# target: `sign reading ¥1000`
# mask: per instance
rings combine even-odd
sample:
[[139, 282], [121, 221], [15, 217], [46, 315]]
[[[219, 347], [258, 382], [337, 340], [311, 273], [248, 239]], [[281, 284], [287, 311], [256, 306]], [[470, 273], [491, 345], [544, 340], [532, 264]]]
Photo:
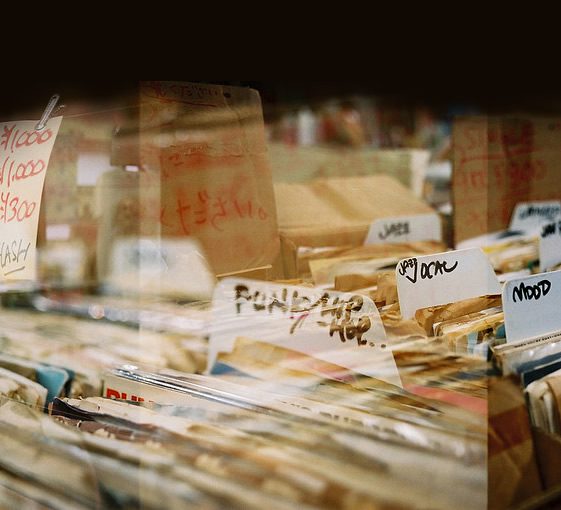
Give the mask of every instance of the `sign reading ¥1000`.
[[63, 117], [51, 118], [42, 130], [34, 129], [38, 121], [24, 121], [0, 123], [0, 281], [11, 280], [34, 280], [36, 276], [36, 267], [37, 263], [36, 248], [37, 233], [43, 186], [50, 155]]
[[402, 386], [392, 352], [386, 341], [385, 331], [378, 311], [372, 300], [367, 296], [239, 278], [226, 278], [219, 283], [214, 291], [212, 307], [212, 324], [210, 337], [208, 370], [211, 370], [219, 353], [232, 351], [237, 337], [246, 337], [282, 346], [352, 370]]

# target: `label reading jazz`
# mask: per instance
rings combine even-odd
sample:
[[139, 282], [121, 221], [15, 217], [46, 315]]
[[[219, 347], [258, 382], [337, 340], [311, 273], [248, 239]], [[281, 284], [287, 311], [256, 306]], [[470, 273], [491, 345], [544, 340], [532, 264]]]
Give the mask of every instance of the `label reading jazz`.
[[517, 204], [512, 216], [509, 230], [514, 231], [520, 231], [529, 234], [539, 233], [543, 224], [553, 221], [561, 216], [561, 201], [536, 201], [534, 202], [525, 202]]
[[62, 117], [51, 118], [45, 127], [38, 132], [35, 128], [37, 121], [24, 121], [0, 123], [0, 281], [11, 280], [34, 280], [36, 276], [37, 257], [36, 252], [37, 233], [43, 185], [51, 153], [60, 125]]
[[442, 238], [440, 220], [437, 214], [431, 213], [430, 214], [385, 218], [374, 221], [371, 225], [366, 239], [364, 244], [398, 243], [403, 242], [428, 241], [430, 240], [441, 241]]
[[504, 285], [502, 297], [505, 320], [505, 326], [507, 342], [515, 342], [538, 336], [561, 331], [561, 314], [559, 310], [561, 302], [561, 271], [552, 271], [509, 281]]
[[500, 294], [501, 288], [493, 269], [484, 253], [478, 248], [472, 248], [400, 260], [396, 268], [397, 285], [400, 307], [403, 318], [407, 319], [412, 318], [418, 309], [445, 304], [475, 297], [487, 295]]
[[378, 310], [370, 298], [362, 295], [238, 278], [226, 278], [219, 283], [214, 291], [212, 305], [212, 323], [210, 336], [208, 370], [212, 369], [218, 353], [232, 351], [237, 337], [245, 337], [274, 344], [312, 356], [394, 384], [401, 385], [393, 355], [387, 343], [384, 329]]
[[546, 271], [561, 263], [561, 220], [542, 225], [539, 243], [540, 265], [540, 271]]

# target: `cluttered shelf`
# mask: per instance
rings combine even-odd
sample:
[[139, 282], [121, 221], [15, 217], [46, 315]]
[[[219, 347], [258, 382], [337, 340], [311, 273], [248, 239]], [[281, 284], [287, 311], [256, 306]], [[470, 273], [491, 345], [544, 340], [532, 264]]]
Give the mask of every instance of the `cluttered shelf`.
[[407, 116], [365, 98], [290, 110], [265, 125], [258, 91], [241, 87], [165, 82], [143, 82], [137, 105], [73, 114], [71, 104], [63, 117], [49, 117], [43, 130], [33, 120], [0, 123], [1, 258], [0, 377], [0, 502], [6, 508], [295, 508], [504, 508], [555, 504], [559, 494], [561, 323], [557, 310], [561, 292], [559, 123], [550, 118], [465, 116], [448, 125], [423, 111]]

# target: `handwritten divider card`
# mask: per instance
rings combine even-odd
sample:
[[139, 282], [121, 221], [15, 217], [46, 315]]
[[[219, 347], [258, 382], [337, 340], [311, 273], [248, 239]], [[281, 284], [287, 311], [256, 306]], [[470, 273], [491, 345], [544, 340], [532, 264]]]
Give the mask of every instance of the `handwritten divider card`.
[[508, 342], [516, 342], [538, 336], [561, 331], [561, 271], [553, 271], [508, 281], [503, 288], [502, 298], [505, 321], [506, 338]]
[[424, 241], [429, 240], [442, 241], [441, 225], [439, 217], [436, 213], [427, 214], [393, 217], [375, 220], [371, 225], [364, 244], [373, 244]]
[[0, 123], [0, 280], [34, 280], [36, 276], [37, 259], [36, 250], [37, 233], [43, 186], [51, 152], [63, 117], [51, 118], [45, 127], [38, 132], [35, 128], [37, 121], [24, 121]]
[[517, 204], [512, 216], [509, 230], [514, 231], [520, 231], [529, 234], [539, 233], [543, 224], [551, 222], [561, 216], [561, 201], [558, 200], [554, 201], [543, 201], [525, 202]]
[[455, 243], [487, 233], [506, 229], [517, 203], [526, 201], [557, 200], [561, 199], [561, 160], [559, 156], [561, 149], [561, 119], [476, 117], [466, 117], [455, 121], [453, 131], [453, 170], [452, 193], [454, 216]]
[[370, 298], [362, 295], [238, 278], [225, 278], [215, 288], [212, 303], [212, 324], [210, 333], [208, 371], [214, 366], [218, 353], [232, 351], [236, 338], [245, 337], [277, 345], [313, 356], [319, 359], [401, 386], [399, 375], [391, 349], [386, 340], [385, 332], [378, 310]]
[[412, 318], [417, 310], [431, 306], [442, 305], [479, 296], [501, 294], [501, 288], [490, 262], [480, 248], [469, 248], [401, 260], [396, 267], [396, 274], [398, 295], [401, 312], [404, 319]]
[[543, 225], [540, 233], [539, 246], [539, 268], [541, 272], [549, 270], [560, 264], [561, 264], [561, 220], [559, 220]]
[[[223, 274], [271, 265], [280, 250], [271, 171], [267, 154], [261, 103], [257, 91], [245, 88], [170, 82], [144, 82], [141, 91], [141, 159], [146, 172], [142, 173], [146, 183], [141, 185], [142, 222], [155, 221], [162, 236], [181, 237], [193, 236], [199, 239], [216, 274]], [[144, 191], [159, 188], [159, 195], [150, 199], [143, 195]]]

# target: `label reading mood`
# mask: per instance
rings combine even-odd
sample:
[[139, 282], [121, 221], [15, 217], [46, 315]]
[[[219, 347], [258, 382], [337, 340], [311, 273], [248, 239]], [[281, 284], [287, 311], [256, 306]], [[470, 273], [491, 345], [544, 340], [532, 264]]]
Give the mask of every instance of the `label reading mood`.
[[542, 229], [540, 233], [539, 247], [540, 261], [540, 271], [545, 271], [561, 263], [561, 221], [556, 221], [542, 225]]
[[486, 295], [500, 294], [501, 288], [493, 269], [484, 253], [478, 248], [446, 252], [401, 260], [396, 267], [397, 289], [402, 316], [406, 319], [412, 318], [417, 310], [431, 306], [441, 305], [475, 297]]
[[50, 155], [63, 117], [51, 118], [45, 127], [38, 132], [35, 128], [37, 121], [24, 121], [0, 123], [0, 281], [11, 280], [34, 280], [36, 276], [37, 259], [36, 250], [37, 231], [43, 186]]
[[561, 216], [561, 201], [536, 201], [534, 202], [526, 202], [518, 203], [513, 213], [509, 229], [513, 231], [521, 231], [528, 234], [538, 233], [544, 223], [551, 222]]
[[426, 241], [433, 240], [438, 241], [442, 240], [440, 219], [437, 214], [431, 213], [420, 215], [406, 216], [385, 218], [374, 221], [371, 225], [366, 239], [364, 244], [374, 244], [404, 242]]
[[225, 278], [215, 288], [212, 305], [212, 322], [209, 347], [209, 359], [208, 370], [212, 369], [219, 352], [232, 352], [237, 337], [246, 337], [282, 346], [391, 383], [401, 385], [393, 355], [386, 341], [385, 331], [378, 311], [372, 300], [367, 296], [239, 278]]
[[509, 281], [504, 286], [502, 297], [505, 320], [505, 326], [507, 342], [516, 342], [538, 336], [561, 331], [561, 315], [559, 311], [561, 300], [561, 271], [552, 271]]

